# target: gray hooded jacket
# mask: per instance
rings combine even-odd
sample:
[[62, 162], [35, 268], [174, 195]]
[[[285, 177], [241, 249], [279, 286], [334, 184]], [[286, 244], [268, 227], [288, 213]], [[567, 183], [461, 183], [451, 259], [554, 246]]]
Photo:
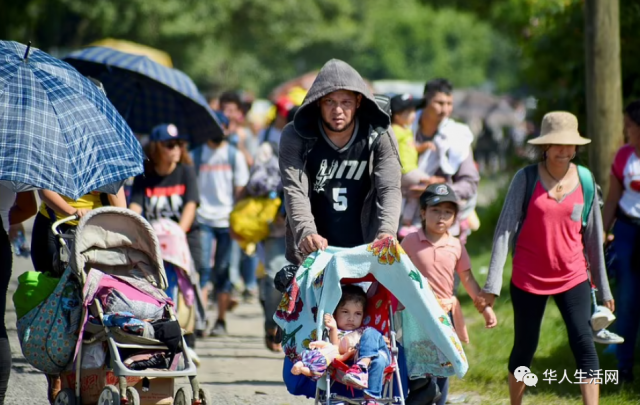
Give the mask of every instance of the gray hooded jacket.
[[381, 233], [396, 235], [401, 211], [401, 169], [396, 138], [390, 127], [390, 118], [378, 105], [363, 79], [356, 70], [343, 61], [332, 59], [324, 65], [295, 116], [294, 121], [284, 128], [280, 142], [279, 161], [284, 190], [287, 219], [286, 240], [286, 259], [293, 264], [301, 264], [303, 256], [298, 247], [303, 239], [317, 231], [310, 203], [308, 174], [306, 170], [307, 157], [312, 151], [319, 134], [318, 125], [320, 114], [317, 101], [326, 95], [339, 90], [349, 90], [362, 94], [363, 98], [357, 113], [361, 125], [366, 124], [370, 126], [370, 169], [372, 186], [364, 202], [361, 213], [361, 231], [365, 241], [372, 241]]

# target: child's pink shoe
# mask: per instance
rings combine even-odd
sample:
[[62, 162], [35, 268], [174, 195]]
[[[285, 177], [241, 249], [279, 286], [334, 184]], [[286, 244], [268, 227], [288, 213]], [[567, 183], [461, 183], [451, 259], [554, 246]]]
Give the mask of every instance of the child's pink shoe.
[[367, 370], [362, 368], [359, 364], [353, 364], [346, 373], [343, 378], [343, 382], [351, 385], [359, 389], [368, 389], [368, 374]]

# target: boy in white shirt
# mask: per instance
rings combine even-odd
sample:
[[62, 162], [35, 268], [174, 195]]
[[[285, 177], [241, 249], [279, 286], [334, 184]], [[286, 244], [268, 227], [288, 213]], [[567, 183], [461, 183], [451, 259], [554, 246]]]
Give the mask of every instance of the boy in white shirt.
[[[249, 169], [244, 155], [236, 148], [225, 140], [218, 141], [210, 140], [205, 144], [195, 149], [192, 154], [198, 178], [198, 187], [200, 191], [200, 205], [197, 211], [197, 219], [200, 225], [202, 253], [202, 268], [198, 269], [200, 276], [200, 285], [203, 296], [208, 298], [208, 284], [212, 280], [217, 298], [218, 317], [211, 332], [211, 336], [221, 336], [226, 335], [225, 315], [231, 296], [232, 286], [229, 273], [230, 264], [231, 242], [229, 217], [235, 202], [243, 192], [249, 178]], [[213, 270], [211, 264], [212, 248], [215, 239], [216, 245]]]

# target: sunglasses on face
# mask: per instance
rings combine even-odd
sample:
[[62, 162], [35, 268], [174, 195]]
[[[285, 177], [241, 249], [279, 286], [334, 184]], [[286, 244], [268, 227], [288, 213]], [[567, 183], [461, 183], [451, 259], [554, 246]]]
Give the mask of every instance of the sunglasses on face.
[[176, 147], [181, 147], [183, 144], [183, 142], [179, 141], [169, 141], [165, 142], [162, 142], [163, 147], [167, 149], [173, 149]]

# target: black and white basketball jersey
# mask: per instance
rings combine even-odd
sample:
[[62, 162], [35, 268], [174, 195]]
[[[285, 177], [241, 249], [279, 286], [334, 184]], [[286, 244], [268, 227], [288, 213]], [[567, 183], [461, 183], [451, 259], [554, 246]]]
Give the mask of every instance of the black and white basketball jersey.
[[370, 153], [368, 144], [369, 126], [356, 125], [355, 132], [350, 141], [343, 148], [337, 148], [323, 131], [319, 130], [318, 140], [307, 158], [307, 173], [309, 180], [310, 197], [311, 209], [319, 235], [327, 239], [329, 246], [342, 247], [354, 247], [365, 243], [362, 233], [361, 218], [361, 212], [365, 199], [371, 188], [371, 180], [369, 172], [369, 159]]

